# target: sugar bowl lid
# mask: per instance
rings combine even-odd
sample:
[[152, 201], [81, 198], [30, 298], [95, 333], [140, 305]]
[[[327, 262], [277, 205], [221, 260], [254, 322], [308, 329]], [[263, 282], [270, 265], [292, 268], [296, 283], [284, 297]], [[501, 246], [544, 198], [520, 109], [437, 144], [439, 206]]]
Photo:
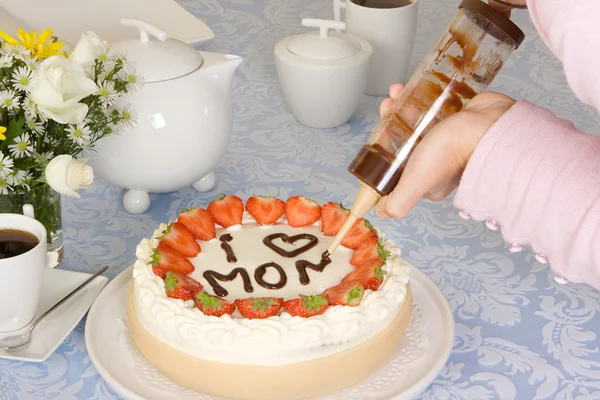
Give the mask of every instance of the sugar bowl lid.
[[360, 42], [351, 36], [338, 33], [330, 33], [329, 29], [344, 30], [347, 25], [343, 22], [330, 20], [306, 18], [302, 20], [302, 26], [320, 28], [318, 33], [315, 31], [297, 35], [290, 39], [287, 44], [287, 48], [289, 52], [301, 58], [317, 60], [338, 60], [351, 57], [359, 53], [363, 47]]
[[122, 40], [114, 44], [115, 49], [125, 54], [128, 60], [134, 63], [137, 72], [146, 83], [163, 81], [178, 78], [194, 71], [201, 67], [203, 59], [199, 52], [187, 43], [168, 37], [166, 33], [150, 23], [135, 19], [125, 18], [121, 20], [121, 25], [138, 28], [139, 32], [139, 38], [130, 38]]

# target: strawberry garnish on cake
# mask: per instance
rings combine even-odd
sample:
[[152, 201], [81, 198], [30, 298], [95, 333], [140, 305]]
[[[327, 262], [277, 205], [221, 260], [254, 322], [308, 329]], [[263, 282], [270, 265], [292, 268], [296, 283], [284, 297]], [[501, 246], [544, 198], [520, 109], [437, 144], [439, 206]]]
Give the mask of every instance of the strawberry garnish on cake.
[[302, 227], [314, 224], [316, 222], [321, 218], [321, 208], [318, 203], [303, 196], [296, 196], [288, 199], [285, 205], [286, 218], [289, 225], [293, 227]]
[[178, 222], [182, 223], [191, 233], [197, 239], [204, 241], [208, 241], [216, 237], [215, 224], [210, 214], [207, 210], [200, 208], [195, 208], [186, 210], [179, 215]]
[[159, 243], [158, 247], [154, 249], [150, 263], [153, 267], [154, 274], [161, 276], [156, 272], [164, 271], [165, 273], [169, 271], [179, 272], [184, 274], [188, 274], [194, 271], [195, 269], [192, 263], [185, 257], [175, 250], [163, 243]]
[[225, 228], [235, 225], [238, 225], [242, 223], [244, 208], [243, 202], [239, 197], [230, 195], [231, 196], [222, 195], [218, 199], [214, 200], [208, 205], [207, 209], [211, 216], [214, 222]]
[[262, 319], [277, 315], [282, 307], [283, 305], [283, 298], [266, 297], [264, 298], [255, 298], [237, 299], [234, 303], [238, 310], [245, 318], [254, 319]]
[[196, 241], [194, 237], [186, 227], [184, 224], [177, 222], [172, 222], [167, 226], [159, 243], [164, 244], [180, 253], [182, 255], [189, 258], [197, 256], [201, 250], [200, 246]]
[[365, 219], [361, 218], [354, 224], [347, 235], [342, 241], [341, 243], [344, 247], [355, 250], [363, 243], [372, 239], [373, 238], [377, 238], [377, 234], [371, 224]]
[[291, 315], [306, 318], [322, 314], [328, 309], [329, 305], [328, 300], [322, 295], [318, 295], [310, 296], [300, 295], [300, 298], [286, 301], [283, 304], [284, 309]]
[[327, 236], [335, 236], [339, 231], [342, 226], [350, 214], [350, 210], [346, 209], [340, 204], [332, 202], [328, 202], [322, 206], [321, 211], [321, 229], [323, 234]]
[[192, 278], [184, 274], [177, 272], [170, 271], [166, 273], [166, 277], [164, 280], [166, 295], [171, 298], [185, 300], [189, 300], [193, 299], [196, 293], [202, 290], [202, 285]]
[[271, 225], [277, 222], [284, 213], [285, 211], [285, 203], [281, 200], [275, 197], [257, 196], [251, 196], [246, 203], [246, 210], [256, 221], [260, 225]]
[[363, 264], [370, 260], [379, 260], [383, 266], [386, 262], [390, 254], [387, 250], [385, 250], [380, 240], [374, 237], [372, 237], [358, 247], [354, 253], [350, 261], [350, 264], [356, 267], [358, 267]]
[[364, 287], [358, 280], [348, 280], [326, 290], [323, 295], [328, 301], [329, 305], [357, 306], [362, 300], [364, 291]]
[[374, 291], [378, 289], [382, 283], [386, 271], [382, 269], [382, 265], [383, 265], [379, 259], [372, 259], [361, 265], [343, 279], [342, 282], [353, 281], [358, 281], [363, 285], [365, 289], [369, 289]]
[[211, 295], [205, 291], [197, 293], [194, 298], [197, 308], [201, 311], [206, 315], [219, 317], [225, 314], [232, 314], [235, 310], [235, 306], [225, 300], [215, 296]]

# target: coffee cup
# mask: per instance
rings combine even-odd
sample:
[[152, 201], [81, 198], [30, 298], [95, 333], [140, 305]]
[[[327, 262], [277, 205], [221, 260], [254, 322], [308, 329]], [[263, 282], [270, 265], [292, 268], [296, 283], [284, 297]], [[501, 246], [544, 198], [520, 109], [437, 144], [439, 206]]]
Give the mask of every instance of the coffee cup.
[[46, 230], [42, 224], [34, 218], [33, 207], [26, 204], [23, 208], [23, 215], [4, 213], [0, 214], [0, 231], [6, 232], [11, 231], [37, 238], [37, 244], [32, 243], [33, 247], [22, 253], [6, 258], [0, 258], [0, 270], [2, 274], [0, 281], [0, 332], [5, 332], [18, 330], [26, 326], [33, 320], [41, 293], [44, 268], [54, 268], [57, 264], [58, 252], [47, 252]]
[[399, 2], [369, 0], [360, 5], [348, 0], [333, 0], [334, 10], [334, 19], [338, 21], [345, 21], [347, 33], [365, 40], [373, 46], [373, 54], [371, 58], [365, 93], [376, 96], [387, 96], [391, 85], [395, 83], [405, 83], [409, 75], [408, 69], [415, 41], [418, 15], [418, 0], [405, 1]]

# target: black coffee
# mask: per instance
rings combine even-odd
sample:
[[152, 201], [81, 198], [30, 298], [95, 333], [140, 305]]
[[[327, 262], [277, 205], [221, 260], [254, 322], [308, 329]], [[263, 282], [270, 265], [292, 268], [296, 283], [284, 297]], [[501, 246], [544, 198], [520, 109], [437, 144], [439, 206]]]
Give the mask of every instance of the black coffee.
[[411, 4], [413, 0], [350, 0], [354, 3], [365, 7], [374, 8], [396, 8], [406, 6]]
[[39, 243], [39, 239], [31, 233], [19, 230], [5, 229], [4, 230], [0, 229], [0, 259], [11, 258], [22, 254], [34, 248]]

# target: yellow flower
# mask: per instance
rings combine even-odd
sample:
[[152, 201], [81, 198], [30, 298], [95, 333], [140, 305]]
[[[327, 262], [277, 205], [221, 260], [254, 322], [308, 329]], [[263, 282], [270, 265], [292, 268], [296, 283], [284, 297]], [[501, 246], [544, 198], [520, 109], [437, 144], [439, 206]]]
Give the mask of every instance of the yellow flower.
[[52, 36], [52, 31], [49, 29], [44, 30], [38, 37], [38, 31], [36, 30], [31, 33], [26, 32], [19, 28], [18, 31], [18, 37], [20, 41], [5, 33], [4, 31], [0, 30], [0, 37], [10, 45], [15, 45], [23, 47], [31, 51], [32, 57], [42, 58], [46, 58], [57, 55], [67, 55], [63, 52], [60, 51], [64, 45], [60, 42], [56, 41]]
[[7, 131], [7, 128], [5, 127], [0, 126], [0, 140], [5, 140], [6, 138], [7, 137], [3, 134]]

